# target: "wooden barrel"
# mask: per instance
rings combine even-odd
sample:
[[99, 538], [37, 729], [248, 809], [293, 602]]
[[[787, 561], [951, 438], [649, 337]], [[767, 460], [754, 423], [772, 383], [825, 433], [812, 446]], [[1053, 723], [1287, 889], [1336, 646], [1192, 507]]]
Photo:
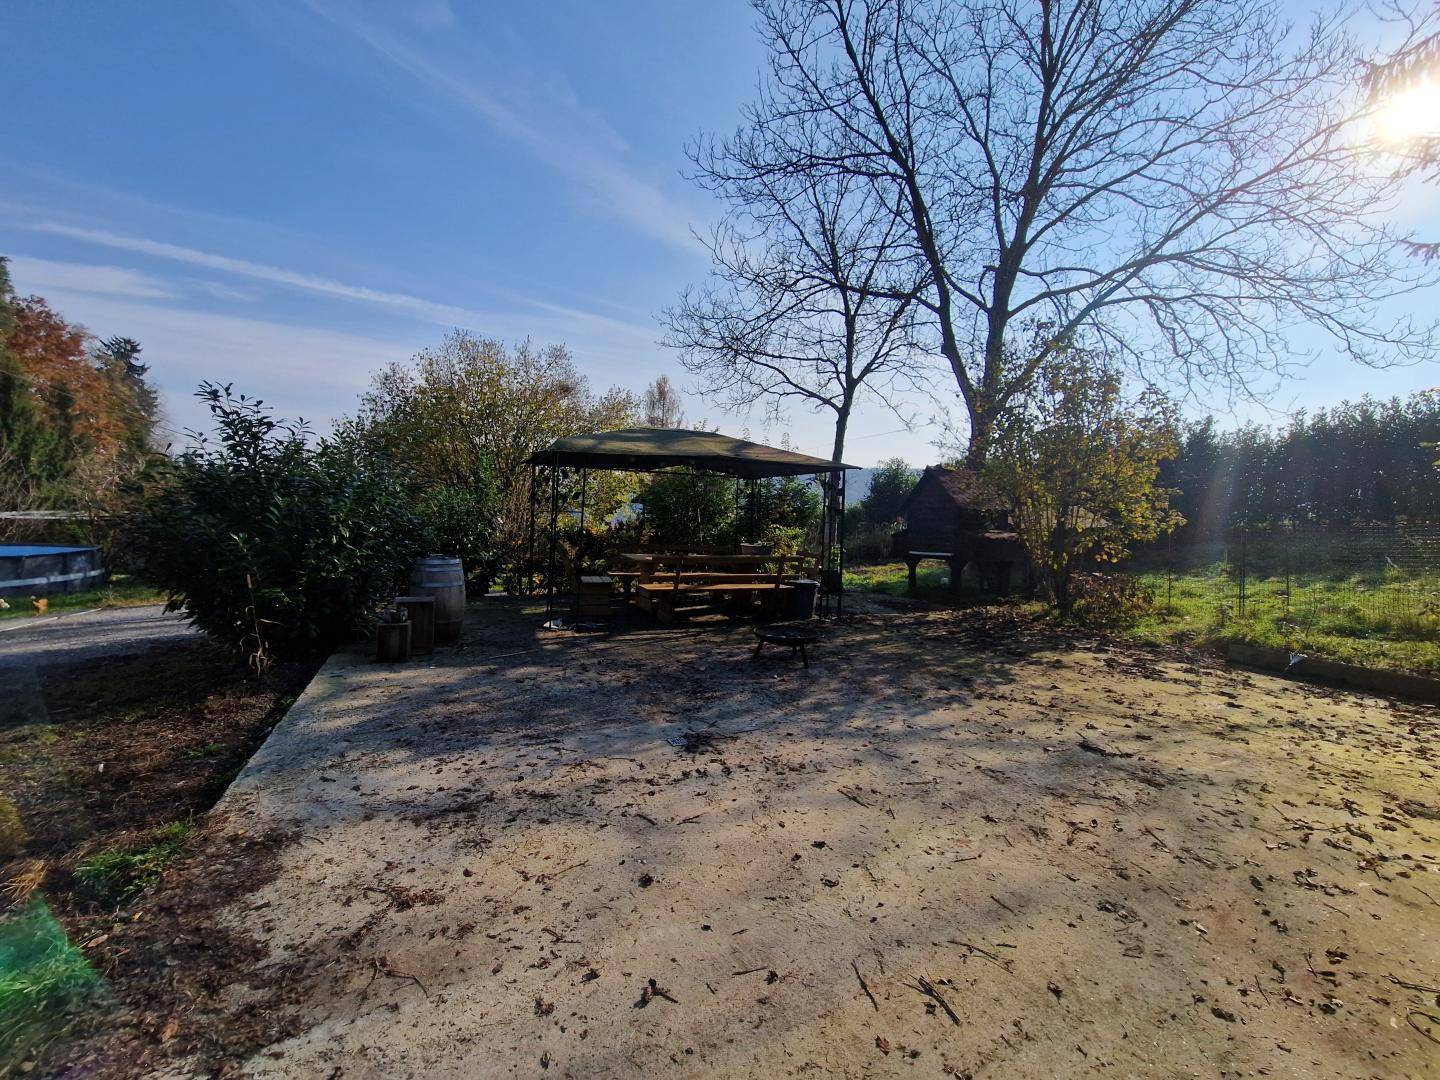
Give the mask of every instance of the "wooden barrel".
[[434, 638], [437, 643], [446, 643], [458, 640], [463, 622], [466, 600], [464, 571], [460, 558], [439, 555], [431, 555], [417, 558], [412, 566], [411, 589], [416, 595], [433, 597], [435, 601], [434, 610]]

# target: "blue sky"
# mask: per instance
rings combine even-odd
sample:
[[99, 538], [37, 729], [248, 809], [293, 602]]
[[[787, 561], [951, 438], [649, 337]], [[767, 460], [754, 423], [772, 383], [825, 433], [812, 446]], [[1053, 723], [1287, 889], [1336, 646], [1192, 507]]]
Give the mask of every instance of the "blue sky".
[[[661, 372], [687, 383], [674, 356], [659, 346], [655, 315], [708, 268], [693, 232], [707, 232], [718, 207], [683, 179], [685, 145], [701, 132], [729, 130], [754, 89], [761, 60], [746, 5], [736, 2], [481, 4], [427, 0], [402, 3], [280, 2], [123, 4], [12, 0], [6, 4], [0, 126], [0, 254], [10, 255], [17, 289], [37, 293], [99, 335], [122, 334], [141, 340], [176, 429], [201, 419], [189, 395], [201, 378], [231, 382], [319, 425], [350, 410], [373, 369], [435, 343], [454, 324], [501, 339], [567, 343], [597, 389], [615, 382], [638, 391]], [[1272, 408], [1322, 404], [1366, 393], [1404, 393], [1440, 383], [1437, 364], [1376, 373], [1320, 355], [1304, 377], [1270, 400]], [[847, 459], [864, 466], [896, 453], [920, 464], [935, 458], [933, 426], [898, 432], [894, 416], [872, 407], [853, 422]], [[829, 417], [800, 412], [782, 424], [725, 415], [691, 396], [688, 415], [821, 454], [829, 451]], [[1407, 204], [1413, 221], [1440, 224], [1432, 189]], [[947, 404], [943, 394], [914, 406], [926, 418]], [[1440, 310], [1440, 294], [1416, 298], [1416, 310]]]

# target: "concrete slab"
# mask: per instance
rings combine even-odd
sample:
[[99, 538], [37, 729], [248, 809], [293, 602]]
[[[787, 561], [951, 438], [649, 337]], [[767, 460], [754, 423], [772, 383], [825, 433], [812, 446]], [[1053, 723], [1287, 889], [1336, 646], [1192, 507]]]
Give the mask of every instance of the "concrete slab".
[[[305, 1030], [244, 1062], [247, 1075], [285, 1077], [628, 1076], [660, 1069], [677, 1076], [1185, 1076], [1220, 1073], [1300, 1077], [1422, 1075], [1434, 1051], [1406, 1022], [1415, 997], [1383, 976], [1430, 984], [1440, 965], [1440, 819], [1427, 816], [1435, 801], [1434, 712], [1110, 645], [1079, 643], [944, 612], [865, 617], [827, 629], [807, 671], [781, 654], [754, 663], [746, 626], [637, 626], [617, 635], [542, 634], [533, 612], [490, 600], [472, 608], [464, 645], [413, 665], [382, 667], [356, 655], [332, 658], [218, 808], [237, 829], [293, 832], [278, 878], [225, 912], [226, 922], [265, 943], [268, 970], [283, 974]], [[231, 1008], [257, 1001], [254, 989], [234, 988]]]

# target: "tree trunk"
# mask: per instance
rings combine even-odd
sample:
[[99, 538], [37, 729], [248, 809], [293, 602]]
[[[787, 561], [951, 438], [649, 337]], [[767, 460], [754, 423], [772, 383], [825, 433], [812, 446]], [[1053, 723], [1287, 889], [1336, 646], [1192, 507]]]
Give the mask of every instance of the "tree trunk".
[[968, 407], [970, 431], [965, 462], [970, 468], [978, 470], [985, 465], [992, 445], [997, 411], [987, 405], [975, 404]]
[[847, 401], [842, 408], [837, 410], [832, 456], [831, 461], [842, 461], [846, 433], [851, 406]]
[[1055, 596], [1056, 607], [1061, 617], [1066, 619], [1070, 617], [1073, 606], [1073, 596], [1070, 589], [1071, 579], [1071, 569], [1068, 565], [1052, 571], [1052, 586]]

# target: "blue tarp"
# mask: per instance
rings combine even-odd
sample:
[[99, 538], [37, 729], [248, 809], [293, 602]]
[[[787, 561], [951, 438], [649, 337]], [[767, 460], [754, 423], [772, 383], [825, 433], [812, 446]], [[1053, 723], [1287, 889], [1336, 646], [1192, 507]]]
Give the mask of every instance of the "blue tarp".
[[0, 544], [0, 558], [7, 557], [21, 557], [64, 554], [72, 552], [94, 550], [92, 547], [78, 546], [34, 545], [12, 544]]

